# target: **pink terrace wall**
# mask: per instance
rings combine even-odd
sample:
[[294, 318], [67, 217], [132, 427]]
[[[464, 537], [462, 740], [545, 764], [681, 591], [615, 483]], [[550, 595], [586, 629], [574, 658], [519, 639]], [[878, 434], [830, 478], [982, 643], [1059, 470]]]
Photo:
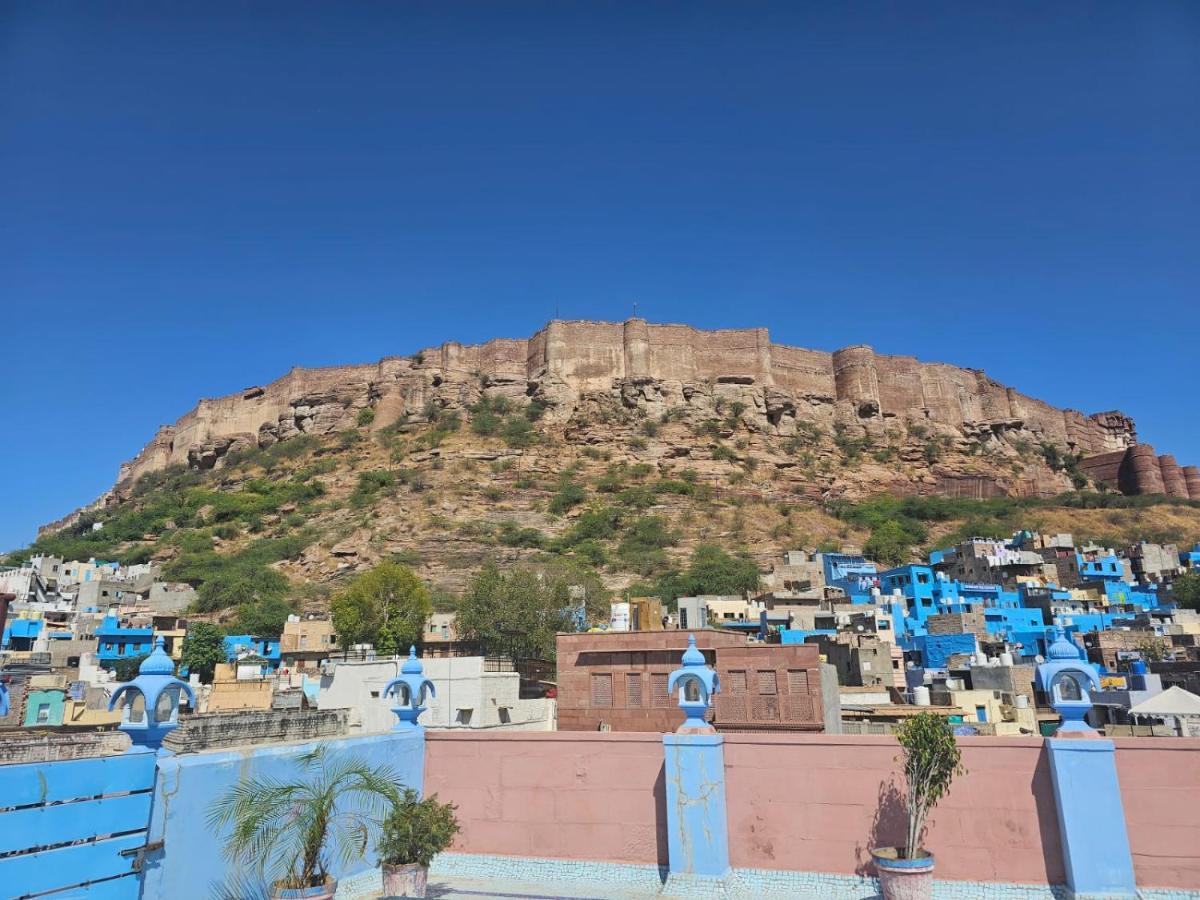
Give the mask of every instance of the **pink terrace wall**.
[[1180, 888], [1194, 890], [1200, 889], [1200, 739], [1145, 739], [1127, 738], [1115, 740], [1118, 775], [1137, 881], [1140, 887]]
[[[865, 872], [869, 846], [902, 844], [905, 818], [902, 808], [885, 800], [896, 769], [897, 744], [889, 736], [730, 735], [726, 735], [725, 752], [731, 865], [742, 867], [844, 873]], [[931, 816], [927, 846], [937, 855], [939, 879], [1059, 884], [1065, 880], [1051, 781], [1040, 738], [959, 738], [967, 774], [959, 778]], [[874, 819], [882, 804], [884, 811], [877, 826]]]
[[[470, 734], [428, 731], [425, 789], [457, 804], [463, 830], [453, 848], [461, 852], [667, 865], [662, 749], [660, 734], [575, 732]], [[885, 802], [896, 768], [897, 743], [888, 736], [728, 734], [724, 745], [731, 864], [736, 867], [847, 873], [864, 871], [869, 845], [902, 842], [903, 810]], [[958, 779], [933, 814], [927, 845], [938, 857], [938, 877], [957, 880], [1063, 884], [1065, 880], [1055, 804], [1043, 740], [1036, 738], [959, 738], [967, 774]], [[1117, 765], [1138, 886], [1197, 889], [1200, 875], [1200, 739], [1117, 739]]]
[[457, 804], [462, 830], [452, 849], [470, 853], [613, 861], [634, 864], [667, 865], [662, 739], [660, 734], [574, 732], [477, 734], [427, 731], [426, 792]]

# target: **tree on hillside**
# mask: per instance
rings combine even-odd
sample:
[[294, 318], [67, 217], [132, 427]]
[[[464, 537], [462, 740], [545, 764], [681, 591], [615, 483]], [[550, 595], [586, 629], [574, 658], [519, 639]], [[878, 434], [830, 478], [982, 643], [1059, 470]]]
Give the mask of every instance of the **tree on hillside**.
[[912, 536], [901, 524], [889, 520], [875, 527], [864, 547], [864, 552], [867, 557], [888, 566], [899, 565], [909, 559], [912, 553]]
[[201, 584], [197, 592], [197, 608], [202, 612], [209, 612], [246, 605], [260, 600], [282, 598], [288, 590], [288, 580], [278, 571], [266, 567], [255, 570], [245, 570], [237, 567], [215, 573]]
[[198, 622], [190, 625], [182, 647], [180, 665], [187, 668], [189, 674], [197, 674], [203, 682], [211, 684], [216, 665], [227, 660], [223, 642], [224, 632], [220, 627], [209, 623]]
[[431, 597], [427, 588], [408, 567], [392, 562], [385, 562], [356, 577], [344, 591], [334, 597], [331, 604], [333, 622], [341, 644], [345, 649], [356, 643], [372, 643], [380, 653], [400, 653], [420, 640], [427, 620], [432, 611]]
[[477, 642], [484, 654], [551, 660], [555, 658], [555, 637], [558, 632], [578, 630], [608, 617], [608, 595], [595, 571], [558, 561], [537, 565], [527, 565], [503, 572], [491, 561], [473, 578], [457, 609], [456, 628], [463, 639]]
[[1171, 596], [1178, 605], [1183, 608], [1200, 611], [1200, 573], [1188, 573], [1176, 579], [1172, 586]]
[[759, 586], [759, 573], [757, 565], [748, 557], [732, 555], [717, 547], [709, 545], [700, 545], [694, 549], [685, 580], [690, 595], [709, 594], [737, 594], [756, 591]]
[[235, 626], [238, 631], [257, 637], [278, 637], [281, 633], [288, 616], [296, 611], [288, 600], [277, 597], [264, 597], [243, 604], [239, 607]]

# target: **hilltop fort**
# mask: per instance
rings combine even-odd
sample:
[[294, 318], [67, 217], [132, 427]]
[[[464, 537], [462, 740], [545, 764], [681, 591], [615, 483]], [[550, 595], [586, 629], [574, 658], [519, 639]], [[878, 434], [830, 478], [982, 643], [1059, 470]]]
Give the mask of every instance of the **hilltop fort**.
[[[174, 464], [210, 469], [234, 448], [269, 445], [302, 433], [327, 434], [354, 426], [367, 409], [375, 432], [434, 409], [464, 410], [481, 397], [496, 396], [544, 407], [545, 422], [582, 429], [602, 422], [607, 406], [649, 417], [699, 421], [735, 411], [740, 424], [765, 437], [787, 438], [817, 427], [878, 444], [903, 431], [928, 430], [950, 445], [990, 451], [1016, 446], [1052, 448], [1096, 485], [1130, 494], [1155, 493], [1200, 500], [1200, 471], [1138, 442], [1133, 419], [1117, 410], [1090, 414], [1055, 407], [993, 380], [980, 370], [880, 354], [861, 344], [829, 352], [772, 344], [766, 328], [703, 330], [684, 325], [658, 325], [634, 318], [621, 323], [553, 320], [528, 339], [495, 339], [476, 346], [450, 342], [403, 357], [388, 357], [376, 363], [311, 369], [295, 368], [276, 381], [222, 397], [205, 399], [171, 425], [164, 425], [135, 457], [121, 465], [115, 487], [98, 505], [122, 498], [139, 477]], [[1048, 473], [1015, 477], [1008, 471], [975, 470], [969, 475], [943, 474], [935, 480], [934, 491], [984, 496], [1050, 494], [1071, 486]], [[70, 517], [45, 527], [61, 527]]]

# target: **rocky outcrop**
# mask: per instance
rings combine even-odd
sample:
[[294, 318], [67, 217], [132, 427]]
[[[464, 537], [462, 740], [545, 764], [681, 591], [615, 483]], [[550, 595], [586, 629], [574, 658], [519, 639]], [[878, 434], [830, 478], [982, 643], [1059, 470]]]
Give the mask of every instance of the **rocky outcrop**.
[[[362, 409], [373, 410], [372, 430], [383, 429], [406, 417], [422, 417], [430, 407], [463, 411], [483, 395], [502, 396], [516, 403], [540, 402], [547, 425], [573, 425], [578, 432], [594, 417], [633, 415], [655, 420], [668, 416], [694, 421], [735, 419], [752, 431], [786, 438], [814, 426], [887, 442], [906, 429], [925, 428], [946, 441], [990, 449], [1007, 444], [1050, 444], [1063, 453], [1092, 459], [1083, 470], [1123, 490], [1191, 496], [1195, 482], [1169, 458], [1166, 464], [1137, 441], [1133, 420], [1118, 411], [1089, 415], [1054, 407], [989, 379], [982, 371], [877, 354], [862, 344], [830, 353], [772, 344], [766, 328], [704, 331], [681, 325], [657, 325], [633, 318], [627, 322], [554, 321], [528, 339], [499, 339], [475, 346], [451, 342], [404, 357], [390, 357], [373, 364], [293, 370], [279, 380], [225, 397], [206, 399], [172, 425], [164, 425], [136, 457], [121, 466], [113, 495], [123, 497], [141, 475], [176, 464], [205, 468], [216, 466], [230, 450], [256, 443], [264, 446], [302, 433], [327, 434], [357, 425]], [[967, 493], [990, 493], [972, 482]]]

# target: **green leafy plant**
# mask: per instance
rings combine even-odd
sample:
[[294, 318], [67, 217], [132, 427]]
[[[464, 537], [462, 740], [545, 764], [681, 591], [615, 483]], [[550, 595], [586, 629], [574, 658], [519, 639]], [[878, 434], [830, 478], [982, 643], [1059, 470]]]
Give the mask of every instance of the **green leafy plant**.
[[297, 758], [299, 773], [291, 781], [271, 777], [243, 778], [215, 800], [208, 810], [207, 825], [213, 832], [232, 828], [223, 848], [228, 860], [284, 888], [298, 889], [321, 886], [328, 882], [330, 868], [336, 863], [346, 865], [365, 854], [373, 830], [377, 830], [383, 817], [400, 802], [402, 789], [397, 772], [389, 765], [372, 766], [360, 758], [335, 755], [323, 744]]
[[188, 669], [189, 673], [199, 675], [202, 682], [211, 683], [216, 665], [225, 662], [224, 635], [223, 629], [211, 623], [195, 622], [189, 627], [183, 642], [180, 664]]
[[120, 658], [114, 661], [112, 669], [118, 682], [125, 682], [133, 680], [138, 674], [141, 663], [147, 659], [148, 654], [144, 654], [139, 656]]
[[961, 753], [948, 721], [935, 713], [924, 712], [911, 717], [896, 728], [896, 735], [903, 751], [904, 774], [907, 790], [908, 824], [902, 859], [912, 859], [922, 852], [921, 843], [924, 836], [928, 814], [948, 791], [952, 780], [966, 771], [961, 763]]
[[343, 649], [362, 642], [370, 642], [382, 653], [402, 652], [410, 645], [420, 640], [425, 622], [432, 610], [428, 589], [408, 567], [385, 560], [370, 570], [359, 575], [341, 592], [330, 601], [332, 619]]
[[405, 788], [384, 822], [376, 850], [382, 864], [391, 866], [414, 865], [428, 867], [434, 856], [446, 849], [461, 829], [455, 815], [456, 805], [439, 802], [436, 794], [421, 800], [416, 791]]

